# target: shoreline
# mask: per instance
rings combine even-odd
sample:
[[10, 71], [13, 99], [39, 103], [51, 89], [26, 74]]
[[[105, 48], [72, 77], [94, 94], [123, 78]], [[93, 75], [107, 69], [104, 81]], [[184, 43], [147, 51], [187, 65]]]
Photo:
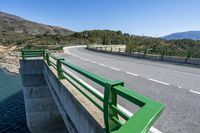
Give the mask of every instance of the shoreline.
[[[19, 74], [19, 68], [17, 68], [17, 66], [15, 66], [15, 68], [11, 68], [9, 66], [5, 66], [5, 63], [0, 63], [0, 69], [1, 69], [6, 72], [13, 75], [16, 75]], [[13, 64], [9, 64], [9, 65], [13, 65]], [[4, 65], [3, 64], [4, 64]], [[7, 65], [8, 65], [8, 64]]]
[[19, 52], [13, 51], [18, 47], [16, 46], [13, 46], [9, 47], [2, 47], [0, 50], [1, 50], [0, 55], [0, 68], [11, 74], [19, 74]]

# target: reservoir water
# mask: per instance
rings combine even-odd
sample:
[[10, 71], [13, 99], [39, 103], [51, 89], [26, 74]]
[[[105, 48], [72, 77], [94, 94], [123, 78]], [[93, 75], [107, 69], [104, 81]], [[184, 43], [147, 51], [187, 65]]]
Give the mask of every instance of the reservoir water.
[[29, 133], [29, 131], [26, 124], [25, 105], [24, 104], [23, 93], [21, 84], [20, 77], [21, 76], [17, 75], [10, 74], [2, 69], [0, 69], [0, 133]]

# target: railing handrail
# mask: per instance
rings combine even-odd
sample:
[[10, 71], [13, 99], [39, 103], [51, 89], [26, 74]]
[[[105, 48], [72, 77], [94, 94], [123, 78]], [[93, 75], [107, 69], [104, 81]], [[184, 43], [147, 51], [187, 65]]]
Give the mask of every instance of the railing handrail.
[[[140, 94], [133, 90], [127, 89], [129, 88], [124, 87], [124, 83], [121, 81], [116, 81], [108, 80], [100, 76], [94, 74], [69, 62], [66, 61], [62, 58], [57, 57], [43, 50], [22, 50], [22, 58], [25, 59], [31, 57], [39, 56], [43, 56], [43, 59], [46, 60], [48, 66], [51, 66], [57, 70], [58, 78], [61, 79], [67, 79], [73, 85], [86, 97], [102, 111], [104, 115], [104, 121], [107, 133], [125, 133], [132, 132], [137, 133], [144, 132], [148, 132], [148, 131], [155, 121], [160, 115], [164, 109], [164, 105]], [[69, 68], [74, 71], [75, 71], [91, 80], [104, 87], [104, 95], [103, 97], [91, 89], [86, 85], [80, 81], [74, 76], [65, 70], [62, 66]], [[129, 101], [134, 104], [135, 104], [141, 108], [131, 117], [124, 112], [118, 108], [117, 103], [117, 95], [118, 95]], [[89, 92], [99, 100], [102, 102], [103, 106], [101, 105], [82, 90], [79, 85]], [[119, 120], [118, 115], [122, 117], [126, 121], [124, 124]], [[57, 63], [55, 63], [49, 58], [51, 58]]]

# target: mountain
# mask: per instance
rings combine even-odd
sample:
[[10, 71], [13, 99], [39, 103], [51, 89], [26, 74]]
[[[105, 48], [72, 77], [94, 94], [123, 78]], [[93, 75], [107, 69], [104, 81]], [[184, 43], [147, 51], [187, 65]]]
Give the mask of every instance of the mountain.
[[163, 38], [167, 40], [171, 40], [184, 39], [185, 39], [200, 40], [200, 31], [186, 31], [188, 32], [183, 32], [175, 33], [162, 37]]
[[54, 35], [56, 34], [69, 35], [73, 33], [71, 30], [55, 26], [52, 26], [38, 23], [30, 21], [20, 17], [3, 12], [0, 11], [0, 36], [3, 35], [5, 36], [6, 35], [41, 35], [45, 34]]

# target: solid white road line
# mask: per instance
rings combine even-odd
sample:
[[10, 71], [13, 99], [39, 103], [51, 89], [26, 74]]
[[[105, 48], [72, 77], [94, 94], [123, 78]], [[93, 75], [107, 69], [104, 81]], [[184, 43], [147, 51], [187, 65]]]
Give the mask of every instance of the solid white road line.
[[157, 80], [150, 78], [147, 79], [161, 84], [167, 85], [171, 85], [168, 83], [167, 83]]
[[200, 95], [200, 92], [192, 90], [188, 90], [193, 93], [198, 94]]
[[128, 72], [126, 72], [127, 74], [135, 76], [139, 76], [139, 75], [134, 73]]
[[114, 67], [111, 67], [109, 68], [117, 71], [120, 71], [120, 69]]

